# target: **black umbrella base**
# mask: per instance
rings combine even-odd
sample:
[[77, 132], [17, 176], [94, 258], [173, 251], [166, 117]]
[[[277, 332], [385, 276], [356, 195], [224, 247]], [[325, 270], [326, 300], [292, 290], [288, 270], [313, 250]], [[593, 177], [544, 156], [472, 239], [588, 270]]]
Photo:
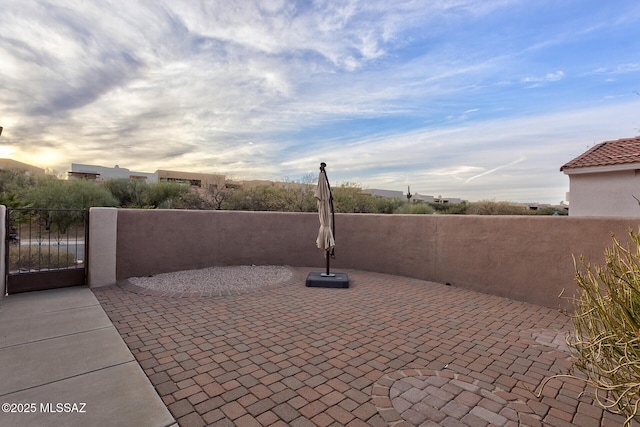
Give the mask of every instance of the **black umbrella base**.
[[310, 272], [306, 280], [306, 286], [309, 287], [337, 288], [349, 288], [349, 279], [347, 273], [332, 273], [328, 276], [324, 273], [314, 272]]

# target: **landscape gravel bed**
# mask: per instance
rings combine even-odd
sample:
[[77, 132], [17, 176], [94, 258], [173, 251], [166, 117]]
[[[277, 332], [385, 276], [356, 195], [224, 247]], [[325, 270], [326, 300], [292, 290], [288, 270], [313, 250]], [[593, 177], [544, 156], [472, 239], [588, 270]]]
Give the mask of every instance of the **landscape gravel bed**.
[[245, 265], [243, 266], [213, 267], [194, 270], [187, 270], [142, 277], [134, 277], [127, 279], [133, 285], [157, 291], [177, 293], [184, 292], [222, 294], [253, 291], [279, 284], [284, 284], [292, 278], [292, 271], [284, 266], [265, 266]]

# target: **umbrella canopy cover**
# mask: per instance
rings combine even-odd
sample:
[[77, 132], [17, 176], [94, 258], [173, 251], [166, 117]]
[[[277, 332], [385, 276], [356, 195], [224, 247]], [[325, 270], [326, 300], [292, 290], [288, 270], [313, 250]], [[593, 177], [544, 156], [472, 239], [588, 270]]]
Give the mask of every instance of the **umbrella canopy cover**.
[[335, 246], [335, 242], [332, 230], [331, 203], [330, 199], [331, 195], [330, 189], [325, 171], [322, 169], [319, 175], [317, 188], [315, 194], [319, 215], [320, 226], [318, 236], [316, 242], [318, 248], [327, 251]]

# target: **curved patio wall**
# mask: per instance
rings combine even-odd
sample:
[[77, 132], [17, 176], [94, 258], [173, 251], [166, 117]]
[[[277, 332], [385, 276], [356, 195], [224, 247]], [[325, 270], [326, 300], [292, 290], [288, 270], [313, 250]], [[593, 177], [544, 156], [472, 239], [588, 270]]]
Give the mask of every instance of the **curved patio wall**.
[[[557, 296], [564, 290], [567, 297], [576, 291], [573, 255], [583, 255], [594, 264], [602, 264], [605, 248], [611, 245], [611, 232], [625, 242], [628, 230], [638, 228], [638, 220], [630, 218], [581, 218], [541, 216], [482, 216], [337, 214], [336, 219], [336, 259], [331, 262], [332, 270], [347, 269], [365, 270], [412, 277], [451, 285], [554, 308], [571, 306], [568, 301]], [[119, 209], [117, 217], [116, 279], [213, 266], [246, 265], [283, 265], [315, 267], [322, 271], [325, 264], [323, 254], [314, 246], [319, 224], [315, 213], [296, 213]]]

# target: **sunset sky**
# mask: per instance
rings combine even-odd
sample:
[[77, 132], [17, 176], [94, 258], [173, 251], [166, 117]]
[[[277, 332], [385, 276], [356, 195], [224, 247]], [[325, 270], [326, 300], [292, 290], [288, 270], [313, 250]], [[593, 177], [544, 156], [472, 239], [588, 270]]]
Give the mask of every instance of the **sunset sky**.
[[569, 179], [558, 168], [598, 142], [640, 135], [640, 1], [547, 0], [243, 1], [65, 1], [0, 0], [0, 127], [0, 156], [65, 174], [73, 163], [119, 166], [146, 173], [162, 169], [226, 174], [231, 179], [297, 180], [316, 171], [323, 160], [333, 186], [348, 182], [371, 188], [417, 192], [421, 194], [477, 200], [560, 203], [569, 189]]

